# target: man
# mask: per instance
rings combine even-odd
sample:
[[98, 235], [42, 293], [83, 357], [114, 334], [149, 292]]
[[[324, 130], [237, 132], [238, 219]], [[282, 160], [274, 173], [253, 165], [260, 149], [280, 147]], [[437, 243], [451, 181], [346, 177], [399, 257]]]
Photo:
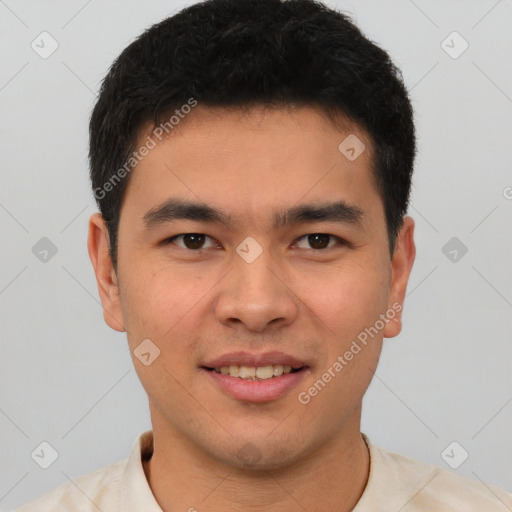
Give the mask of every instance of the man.
[[510, 493], [378, 448], [360, 430], [362, 400], [378, 364], [383, 339], [398, 336], [407, 284], [415, 255], [413, 219], [406, 215], [416, 146], [411, 105], [398, 72], [384, 51], [366, 39], [346, 16], [309, 0], [212, 0], [192, 6], [154, 26], [122, 52], [105, 79], [90, 122], [90, 160], [92, 187], [101, 212], [91, 216], [88, 245], [108, 326], [126, 333], [135, 368], [149, 399], [152, 427], [135, 441], [129, 458], [65, 484], [20, 511], [78, 511], [131, 512], [216, 510], [293, 511], [502, 511], [512, 507]]

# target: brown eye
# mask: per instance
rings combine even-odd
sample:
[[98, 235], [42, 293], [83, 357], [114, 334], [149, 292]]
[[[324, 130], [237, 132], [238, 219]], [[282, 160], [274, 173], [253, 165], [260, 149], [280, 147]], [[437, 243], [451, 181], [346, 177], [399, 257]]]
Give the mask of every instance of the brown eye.
[[185, 246], [189, 249], [200, 249], [204, 243], [205, 239], [205, 235], [197, 234], [187, 234], [183, 236], [183, 242]]
[[210, 241], [210, 245], [205, 247], [205, 242], [211, 238], [206, 235], [198, 233], [185, 233], [187, 234], [177, 235], [169, 239], [164, 243], [168, 244], [172, 243], [182, 248], [192, 250], [200, 250], [206, 248], [216, 246]]
[[330, 235], [320, 234], [314, 234], [308, 236], [308, 241], [309, 243], [313, 249], [324, 249], [328, 247], [330, 239]]
[[332, 235], [320, 233], [316, 233], [314, 234], [306, 235], [300, 238], [299, 241], [305, 240], [308, 244], [305, 246], [299, 246], [300, 248], [311, 249], [319, 250], [326, 249], [332, 246], [337, 238]]

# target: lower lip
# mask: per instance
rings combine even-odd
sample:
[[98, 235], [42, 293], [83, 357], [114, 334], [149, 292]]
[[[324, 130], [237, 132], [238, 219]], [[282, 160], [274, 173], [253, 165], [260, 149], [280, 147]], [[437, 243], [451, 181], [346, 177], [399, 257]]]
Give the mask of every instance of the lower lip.
[[251, 380], [234, 377], [201, 368], [204, 373], [208, 374], [221, 389], [225, 393], [238, 400], [258, 403], [263, 402], [267, 402], [279, 399], [295, 387], [303, 378], [308, 367], [304, 367], [297, 372], [284, 374], [278, 377], [262, 380]]

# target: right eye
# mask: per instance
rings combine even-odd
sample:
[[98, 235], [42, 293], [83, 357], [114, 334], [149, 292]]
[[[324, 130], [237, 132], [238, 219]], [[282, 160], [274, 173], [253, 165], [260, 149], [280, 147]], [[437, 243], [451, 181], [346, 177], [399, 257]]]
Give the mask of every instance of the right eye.
[[[186, 233], [184, 234], [176, 235], [167, 239], [162, 242], [163, 245], [167, 245], [172, 243], [182, 248], [194, 251], [209, 248], [204, 246], [206, 239], [212, 240], [209, 236], [199, 233]], [[215, 244], [213, 244], [209, 247], [215, 247]], [[180, 243], [176, 243], [179, 241]]]

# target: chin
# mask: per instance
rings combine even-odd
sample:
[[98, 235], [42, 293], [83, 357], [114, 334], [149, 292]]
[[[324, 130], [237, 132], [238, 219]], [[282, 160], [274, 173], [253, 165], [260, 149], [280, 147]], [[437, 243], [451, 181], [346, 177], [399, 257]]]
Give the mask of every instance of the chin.
[[301, 447], [295, 438], [294, 443], [290, 443], [287, 439], [279, 439], [269, 440], [266, 432], [259, 436], [249, 435], [235, 441], [233, 439], [229, 441], [229, 448], [224, 452], [212, 454], [217, 458], [221, 460], [226, 464], [232, 467], [257, 473], [271, 470], [284, 469], [293, 464], [305, 454], [301, 454]]

